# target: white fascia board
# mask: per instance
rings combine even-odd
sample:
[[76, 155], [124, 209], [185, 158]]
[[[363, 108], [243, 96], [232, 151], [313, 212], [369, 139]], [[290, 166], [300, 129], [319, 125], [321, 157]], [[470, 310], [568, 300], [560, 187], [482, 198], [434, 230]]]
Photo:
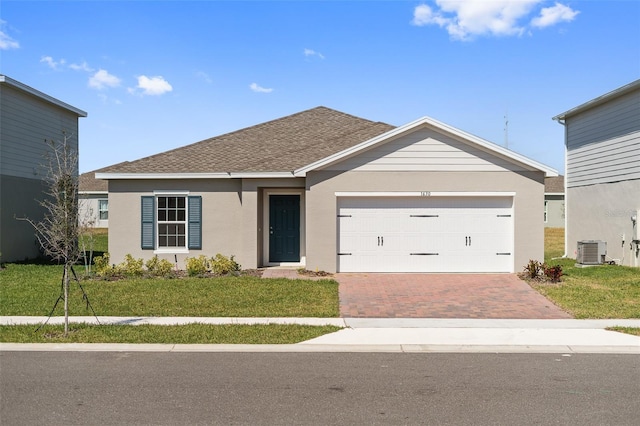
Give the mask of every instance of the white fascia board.
[[611, 100], [640, 88], [640, 78], [628, 84], [586, 102], [553, 117], [552, 120], [562, 123], [566, 118], [607, 102]]
[[236, 172], [229, 173], [231, 178], [290, 178], [295, 177], [293, 172]]
[[297, 177], [291, 172], [247, 172], [231, 173], [223, 172], [221, 173], [95, 173], [95, 179], [120, 180], [164, 179], [162, 180], [171, 179], [238, 179], [243, 178], [247, 179], [266, 178], [288, 178]]
[[163, 180], [170, 179], [207, 179], [230, 178], [230, 173], [95, 173], [95, 179], [118, 180], [142, 180], [159, 179]]
[[294, 176], [305, 177], [307, 172], [311, 171], [341, 160], [358, 152], [389, 140], [404, 133], [408, 132], [422, 126], [428, 126], [448, 133], [500, 155], [504, 157], [525, 165], [531, 168], [545, 172], [545, 177], [555, 177], [559, 175], [558, 171], [545, 165], [486, 140], [426, 116], [392, 130], [313, 163], [294, 171]]
[[497, 192], [492, 192], [444, 191], [392, 191], [378, 192], [374, 191], [368, 192], [361, 192], [356, 191], [352, 192], [335, 192], [335, 197], [426, 197], [506, 197], [513, 197], [517, 194], [511, 191]]
[[68, 110], [74, 113], [80, 117], [87, 117], [87, 112], [86, 112], [44, 93], [18, 81], [4, 75], [0, 75], [0, 83], [4, 83], [8, 85], [23, 91], [57, 106]]
[[564, 193], [562, 192], [546, 192], [544, 193], [545, 197], [547, 195], [557, 196], [560, 195], [564, 195]]
[[90, 195], [94, 194], [101, 195], [108, 194], [108, 191], [78, 191], [78, 194], [81, 195]]

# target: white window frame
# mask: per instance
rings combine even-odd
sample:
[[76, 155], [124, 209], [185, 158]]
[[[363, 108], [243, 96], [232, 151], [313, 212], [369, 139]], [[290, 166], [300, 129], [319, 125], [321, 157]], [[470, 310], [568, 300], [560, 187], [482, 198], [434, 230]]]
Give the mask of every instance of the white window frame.
[[[188, 225], [188, 204], [189, 191], [154, 191], [155, 203], [154, 221], [155, 233], [155, 248], [154, 253], [189, 253], [189, 245], [188, 238], [189, 234]], [[184, 210], [185, 212], [185, 217], [184, 221], [160, 221], [158, 213], [159, 211], [159, 198], [170, 198], [173, 197], [179, 197], [184, 198], [185, 204]], [[160, 246], [160, 236], [159, 225], [164, 224], [184, 224], [184, 232], [185, 242], [184, 246]]]
[[[108, 219], [108, 215], [109, 211], [108, 206], [108, 199], [98, 199], [98, 220], [101, 221], [107, 221]], [[106, 205], [106, 209], [102, 209], [103, 201]], [[106, 213], [106, 218], [102, 219], [102, 213]]]
[[544, 203], [544, 223], [548, 223], [548, 200], [545, 200]]

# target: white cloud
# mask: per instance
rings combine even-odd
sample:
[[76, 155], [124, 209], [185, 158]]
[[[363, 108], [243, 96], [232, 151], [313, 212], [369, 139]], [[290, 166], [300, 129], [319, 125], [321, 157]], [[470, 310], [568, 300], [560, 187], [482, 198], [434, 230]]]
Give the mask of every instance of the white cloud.
[[576, 11], [565, 5], [556, 2], [555, 6], [544, 8], [540, 11], [540, 15], [531, 21], [531, 26], [542, 28], [554, 25], [561, 22], [570, 22], [581, 12]]
[[270, 93], [275, 89], [269, 88], [264, 88], [260, 86], [256, 83], [253, 83], [249, 86], [252, 91], [259, 93]]
[[[447, 30], [452, 39], [461, 40], [470, 40], [477, 36], [520, 36], [528, 29], [526, 22], [534, 8], [543, 1], [541, 0], [436, 0], [433, 8], [425, 4], [418, 5], [414, 10], [412, 24], [417, 26], [436, 25]], [[559, 3], [552, 7], [543, 8], [540, 13], [540, 17], [534, 19], [530, 24], [537, 27], [549, 26], [562, 21], [570, 21], [579, 13]]]
[[210, 76], [206, 73], [202, 71], [197, 71], [195, 75], [204, 81], [209, 84], [213, 83], [213, 81]]
[[54, 70], [58, 70], [60, 66], [64, 65], [66, 63], [65, 59], [60, 59], [59, 61], [55, 61], [51, 56], [43, 56], [40, 61], [41, 63], [45, 63], [50, 68]]
[[303, 55], [304, 53], [305, 57], [316, 56], [320, 59], [325, 59], [325, 56], [319, 52], [317, 52], [311, 49], [305, 48], [303, 52]]
[[15, 40], [3, 30], [6, 25], [6, 21], [0, 19], [0, 50], [4, 50], [17, 49], [20, 47], [19, 42]]
[[90, 77], [89, 82], [89, 87], [99, 90], [110, 87], [116, 87], [120, 85], [121, 80], [117, 77], [113, 75], [108, 73], [106, 70], [100, 69], [94, 75]]
[[[173, 90], [172, 86], [161, 76], [148, 77], [144, 75], [138, 76], [138, 84], [135, 88], [141, 90], [141, 95], [153, 95], [157, 96], [169, 92]], [[129, 89], [130, 94], [138, 92], [134, 89]]]
[[76, 64], [76, 63], [69, 64], [69, 68], [74, 69], [72, 70], [80, 71], [93, 72], [94, 70], [93, 68], [89, 67], [89, 66], [86, 61], [84, 61], [80, 64]]

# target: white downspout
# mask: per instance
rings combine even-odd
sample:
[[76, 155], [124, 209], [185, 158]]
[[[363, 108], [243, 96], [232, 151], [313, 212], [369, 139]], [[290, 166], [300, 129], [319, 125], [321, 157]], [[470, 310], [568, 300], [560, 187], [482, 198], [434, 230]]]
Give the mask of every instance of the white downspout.
[[565, 148], [564, 163], [564, 178], [563, 182], [564, 186], [564, 211], [565, 215], [564, 222], [565, 227], [564, 240], [564, 250], [563, 259], [568, 257], [568, 216], [568, 202], [567, 179], [567, 169], [568, 165], [567, 156], [568, 158], [567, 151], [568, 130], [563, 118], [558, 117], [554, 117], [553, 120], [564, 126], [564, 144]]

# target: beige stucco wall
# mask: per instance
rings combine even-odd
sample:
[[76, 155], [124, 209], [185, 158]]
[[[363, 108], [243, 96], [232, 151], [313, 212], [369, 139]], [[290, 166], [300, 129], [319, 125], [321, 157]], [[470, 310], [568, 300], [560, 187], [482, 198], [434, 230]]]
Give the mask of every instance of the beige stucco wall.
[[[568, 221], [566, 231], [566, 250], [569, 257], [576, 258], [577, 241], [588, 240], [601, 240], [607, 242], [607, 258], [617, 260], [626, 266], [640, 266], [640, 262], [636, 245], [631, 245], [631, 239], [634, 229], [631, 217], [640, 210], [640, 179], [619, 182], [568, 188], [566, 197]], [[622, 234], [626, 237], [624, 245], [622, 243]]]
[[364, 172], [310, 172], [307, 176], [306, 210], [307, 214], [307, 256], [306, 267], [313, 270], [317, 269], [332, 272], [336, 271], [337, 211], [337, 200], [334, 192], [351, 191], [409, 191], [512, 192], [516, 193], [514, 203], [515, 228], [514, 233], [515, 263], [514, 267], [516, 272], [521, 271], [529, 259], [544, 260], [544, 226], [541, 208], [544, 200], [544, 176], [542, 172], [467, 172], [463, 173], [449, 172], [388, 172], [384, 173]]
[[[112, 263], [121, 263], [127, 253], [136, 258], [149, 259], [155, 255], [173, 262], [177, 255], [179, 269], [185, 269], [185, 257], [195, 257], [202, 254], [210, 257], [218, 253], [228, 256], [234, 255], [237, 262], [245, 269], [251, 269], [263, 265], [264, 216], [263, 207], [263, 198], [268, 192], [291, 191], [304, 192], [304, 179], [290, 179], [237, 179], [181, 180], [109, 180], [109, 251]], [[152, 250], [142, 250], [140, 242], [141, 234], [141, 196], [153, 195], [154, 191], [189, 191], [189, 195], [202, 196], [202, 250], [189, 250], [189, 253], [156, 253]]]
[[[184, 270], [186, 257], [195, 257], [203, 254], [210, 257], [218, 253], [228, 256], [241, 254], [243, 219], [241, 182], [237, 180], [217, 179], [215, 180], [131, 180], [127, 181], [113, 180], [109, 181], [109, 251], [112, 263], [120, 263], [126, 254], [130, 254], [135, 258], [149, 259], [155, 255], [154, 250], [141, 250], [141, 195], [153, 195], [154, 191], [189, 191], [189, 195], [202, 196], [202, 250], [192, 250], [187, 254], [177, 254], [179, 268]], [[174, 262], [174, 253], [157, 253], [159, 257]], [[242, 257], [238, 261], [242, 263]]]

